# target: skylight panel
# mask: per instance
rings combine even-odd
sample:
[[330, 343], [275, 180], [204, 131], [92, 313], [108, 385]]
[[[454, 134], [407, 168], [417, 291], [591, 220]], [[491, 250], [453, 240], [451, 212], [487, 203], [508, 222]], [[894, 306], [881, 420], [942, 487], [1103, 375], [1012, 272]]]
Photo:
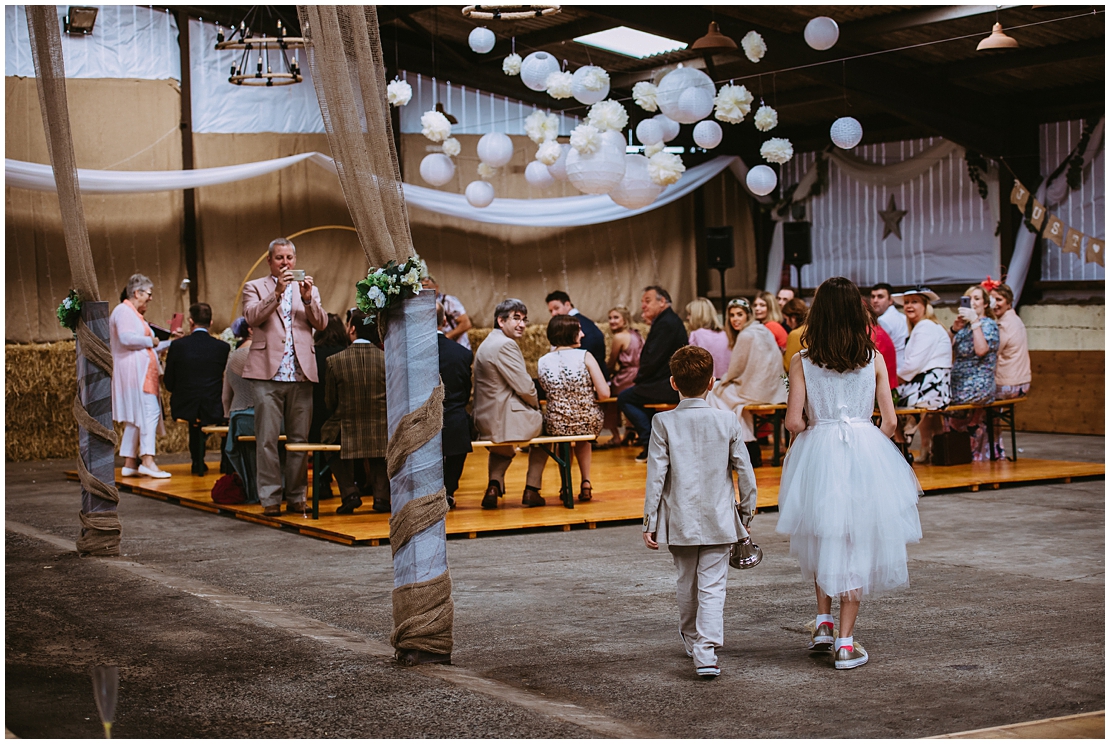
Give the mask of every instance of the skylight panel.
[[639, 59], [687, 48], [687, 44], [679, 41], [625, 27], [621, 26], [574, 38], [575, 42]]

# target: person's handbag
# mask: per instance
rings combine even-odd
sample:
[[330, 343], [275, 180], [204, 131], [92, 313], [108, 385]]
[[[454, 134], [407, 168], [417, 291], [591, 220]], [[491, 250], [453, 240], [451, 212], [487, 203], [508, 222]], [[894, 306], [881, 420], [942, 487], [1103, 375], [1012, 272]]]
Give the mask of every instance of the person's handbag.
[[[763, 555], [762, 550], [751, 540], [750, 536], [747, 536], [730, 546], [729, 565], [734, 568], [739, 569], [749, 569], [755, 567], [761, 562]], [[736, 504], [737, 511], [739, 514], [739, 505]]]
[[211, 496], [214, 503], [227, 505], [247, 503], [247, 498], [242, 481], [237, 473], [231, 473], [220, 477], [213, 486]]
[[956, 430], [936, 434], [933, 438], [931, 460], [932, 464], [939, 466], [947, 466], [968, 464], [972, 462], [971, 441], [969, 432]]

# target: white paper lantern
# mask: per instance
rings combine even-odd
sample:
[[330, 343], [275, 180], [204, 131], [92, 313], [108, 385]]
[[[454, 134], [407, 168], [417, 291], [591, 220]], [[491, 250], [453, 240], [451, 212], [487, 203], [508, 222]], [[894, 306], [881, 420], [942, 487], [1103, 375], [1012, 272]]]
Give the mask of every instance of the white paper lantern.
[[545, 52], [540, 51], [527, 55], [521, 65], [520, 76], [525, 85], [533, 91], [546, 91], [546, 81], [549, 74], [559, 71], [559, 63], [555, 57]]
[[636, 127], [636, 137], [643, 145], [648, 146], [657, 144], [663, 142], [664, 132], [662, 124], [654, 118], [649, 118], [641, 121]]
[[560, 144], [561, 152], [557, 160], [552, 165], [548, 166], [549, 171], [553, 178], [558, 181], [568, 181], [568, 176], [566, 166], [566, 160], [568, 153], [572, 148], [567, 144]]
[[470, 182], [465, 191], [465, 195], [468, 202], [471, 206], [478, 208], [485, 208], [494, 200], [495, 194], [493, 186], [486, 181], [479, 180]]
[[509, 163], [513, 155], [513, 144], [511, 138], [504, 133], [491, 132], [482, 136], [477, 145], [477, 152], [480, 160], [495, 168], [501, 168]]
[[716, 121], [710, 120], [704, 120], [695, 125], [693, 132], [693, 138], [695, 143], [700, 147], [707, 149], [712, 149], [718, 146], [721, 142], [723, 138], [723, 131], [720, 125]]
[[545, 189], [553, 184], [555, 180], [548, 167], [539, 161], [532, 161], [527, 166], [525, 170], [525, 180], [532, 186], [541, 189]]
[[470, 48], [476, 53], [483, 54], [490, 52], [494, 47], [496, 39], [494, 33], [485, 27], [477, 27], [472, 30], [469, 35], [468, 40]]
[[833, 19], [823, 16], [818, 16], [809, 21], [804, 31], [804, 37], [807, 44], [815, 50], [823, 51], [831, 48], [837, 42], [839, 35], [839, 29], [837, 24]]
[[652, 118], [662, 126], [663, 130], [662, 142], [669, 142], [679, 135], [680, 129], [680, 124], [663, 114], [658, 114]]
[[428, 155], [422, 160], [419, 168], [422, 179], [429, 184], [436, 187], [442, 186], [454, 179], [455, 167], [453, 160], [443, 153], [434, 153]]
[[843, 117], [835, 120], [830, 129], [830, 136], [833, 142], [837, 147], [848, 150], [857, 146], [861, 140], [863, 135], [863, 131], [860, 122], [852, 117]]
[[605, 194], [612, 190], [623, 178], [625, 170], [625, 141], [619, 132], [607, 131], [601, 135], [603, 144], [596, 152], [584, 155], [570, 147], [566, 157], [566, 173], [571, 184], [581, 192], [589, 194]]
[[716, 90], [711, 78], [703, 72], [692, 68], [680, 67], [667, 74], [659, 84], [656, 98], [660, 109], [668, 118], [680, 123], [696, 123], [712, 113]]
[[777, 184], [777, 175], [773, 169], [766, 165], [757, 165], [749, 170], [746, 179], [746, 183], [749, 190], [755, 195], [762, 196], [769, 194], [774, 190]]
[[[575, 99], [586, 105], [592, 105], [605, 99], [609, 95], [610, 87], [607, 73], [600, 67], [588, 65], [577, 70], [573, 75], [572, 94]], [[596, 89], [586, 87], [590, 78], [597, 79], [599, 75], [604, 77], [604, 85]]]
[[664, 188], [654, 183], [651, 178], [648, 171], [648, 159], [642, 155], [625, 155], [625, 172], [620, 182], [609, 193], [610, 198], [616, 203], [629, 209], [637, 209], [649, 205], [657, 198]]

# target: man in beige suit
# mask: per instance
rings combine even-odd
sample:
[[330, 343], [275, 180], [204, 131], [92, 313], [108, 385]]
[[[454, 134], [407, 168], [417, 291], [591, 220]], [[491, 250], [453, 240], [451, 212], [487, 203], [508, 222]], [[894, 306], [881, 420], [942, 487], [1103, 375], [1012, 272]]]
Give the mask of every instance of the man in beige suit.
[[268, 258], [270, 276], [246, 283], [243, 292], [243, 315], [253, 331], [252, 342], [242, 377], [251, 380], [255, 405], [255, 429], [257, 449], [257, 481], [259, 497], [267, 516], [278, 516], [284, 491], [288, 512], [299, 512], [305, 509], [305, 453], [287, 453], [283, 475], [278, 448], [278, 440], [283, 420], [287, 442], [306, 442], [312, 418], [312, 384], [318, 380], [312, 329], [324, 330], [328, 320], [312, 278], [294, 270], [297, 262], [296, 249], [291, 241], [281, 238], [270, 242]]
[[[538, 436], [542, 429], [542, 416], [534, 383], [529, 375], [518, 343], [527, 324], [527, 308], [519, 299], [506, 299], [495, 308], [496, 327], [480, 345], [474, 359], [474, 422], [480, 438], [496, 442], [522, 442]], [[485, 509], [498, 509], [498, 500], [504, 493], [504, 476], [516, 452], [512, 445], [489, 448], [489, 484], [481, 505]], [[528, 484], [536, 484], [538, 488], [526, 488], [522, 504], [527, 507], [544, 505], [538, 493], [545, 457], [530, 458]]]

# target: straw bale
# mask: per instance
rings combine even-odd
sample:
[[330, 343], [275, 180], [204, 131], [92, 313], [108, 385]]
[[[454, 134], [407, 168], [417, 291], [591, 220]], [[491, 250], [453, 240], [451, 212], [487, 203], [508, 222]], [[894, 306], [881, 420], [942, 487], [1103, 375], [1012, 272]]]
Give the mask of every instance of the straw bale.
[[[521, 350], [525, 360], [529, 375], [535, 379], [538, 375], [537, 365], [539, 358], [550, 351], [551, 347], [546, 335], [547, 324], [531, 324], [526, 327], [524, 334], [520, 341]], [[492, 328], [472, 328], [468, 332], [472, 350], [476, 353], [481, 343], [491, 332]], [[607, 357], [612, 345], [612, 335], [606, 322], [602, 321], [598, 325], [605, 336], [606, 352]], [[648, 333], [649, 326], [641, 323], [632, 323], [634, 327], [646, 338]]]

